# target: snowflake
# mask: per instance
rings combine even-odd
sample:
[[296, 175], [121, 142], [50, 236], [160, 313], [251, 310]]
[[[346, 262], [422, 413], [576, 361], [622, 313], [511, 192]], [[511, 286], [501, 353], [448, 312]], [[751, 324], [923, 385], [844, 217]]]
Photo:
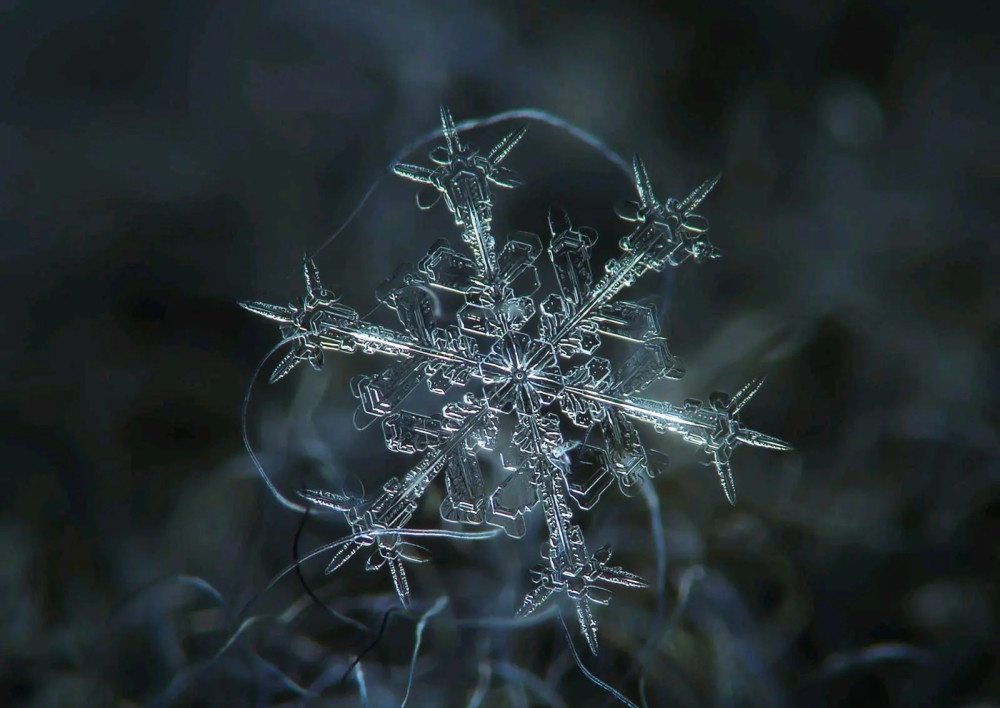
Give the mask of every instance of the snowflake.
[[[718, 181], [709, 179], [683, 200], [657, 201], [642, 160], [636, 155], [633, 164], [639, 201], [617, 208], [618, 215], [635, 225], [596, 283], [589, 260], [597, 233], [573, 226], [562, 209], [549, 209], [550, 238], [547, 251], [560, 290], [535, 303], [533, 296], [539, 287], [536, 264], [544, 248], [536, 235], [515, 231], [499, 251], [491, 227], [494, 186], [509, 188], [522, 183], [516, 173], [501, 164], [525, 133], [525, 127], [507, 134], [487, 155], [461, 139], [448, 109], [440, 110], [445, 144], [429, 152], [434, 168], [396, 163], [394, 173], [424, 185], [416, 197], [419, 208], [429, 209], [442, 199], [459, 227], [467, 253], [456, 250], [443, 240], [435, 244], [415, 268], [403, 266], [379, 291], [379, 299], [397, 313], [402, 331], [368, 322], [322, 286], [315, 264], [305, 259], [306, 297], [286, 308], [259, 302], [240, 303], [246, 309], [276, 321], [294, 347], [274, 369], [272, 383], [304, 361], [320, 369], [325, 351], [379, 353], [396, 359], [386, 371], [352, 380], [352, 393], [360, 400], [359, 427], [379, 418], [388, 450], [422, 456], [402, 479], [391, 478], [374, 500], [360, 501], [326, 491], [303, 490], [298, 493], [311, 503], [343, 512], [356, 540], [337, 549], [325, 572], [332, 574], [363, 547], [374, 547], [367, 569], [387, 568], [402, 605], [408, 606], [411, 595], [403, 562], [426, 562], [427, 553], [392, 531], [405, 530], [430, 483], [441, 474], [447, 491], [439, 513], [446, 522], [494, 525], [516, 538], [525, 535], [524, 515], [540, 504], [548, 533], [541, 564], [532, 569], [533, 586], [518, 612], [528, 616], [558, 592], [570, 597], [589, 648], [597, 654], [597, 625], [591, 603], [608, 604], [611, 586], [644, 587], [643, 579], [609, 563], [612, 551], [605, 547], [591, 554], [570, 504], [589, 510], [614, 482], [629, 497], [654, 470], [633, 421], [652, 424], [657, 432], [673, 432], [699, 447], [718, 475], [728, 501], [736, 503], [730, 456], [740, 443], [779, 451], [791, 449], [784, 441], [743, 427], [738, 414], [764, 381], [755, 379], [733, 396], [713, 392], [707, 405], [690, 398], [680, 406], [638, 396], [654, 380], [680, 378], [685, 372], [659, 335], [655, 308], [616, 297], [645, 273], [720, 256], [707, 239], [708, 223], [695, 210]], [[507, 478], [488, 494], [477, 452], [495, 450], [501, 416], [510, 416], [513, 431], [502, 459]], [[456, 385], [471, 389], [435, 416], [406, 411], [401, 404], [422, 381], [432, 393], [443, 395]], [[452, 325], [435, 318], [434, 289], [460, 295], [463, 302]], [[595, 353], [607, 337], [630, 343], [635, 351], [620, 369]]]

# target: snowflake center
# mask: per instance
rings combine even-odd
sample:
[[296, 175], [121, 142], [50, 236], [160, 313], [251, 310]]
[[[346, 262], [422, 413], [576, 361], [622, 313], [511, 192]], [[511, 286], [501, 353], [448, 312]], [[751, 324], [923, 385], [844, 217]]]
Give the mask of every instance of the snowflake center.
[[505, 334], [496, 340], [490, 352], [481, 362], [480, 373], [490, 405], [496, 410], [507, 412], [535, 413], [544, 405], [552, 401], [561, 387], [561, 373], [558, 368], [554, 350], [547, 342], [535, 339], [522, 332], [514, 331]]

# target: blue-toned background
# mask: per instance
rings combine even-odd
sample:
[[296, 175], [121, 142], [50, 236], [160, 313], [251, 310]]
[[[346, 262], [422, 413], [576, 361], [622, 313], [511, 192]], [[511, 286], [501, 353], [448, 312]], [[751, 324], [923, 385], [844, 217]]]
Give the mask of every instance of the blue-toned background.
[[[310, 601], [293, 574], [259, 598], [250, 614], [268, 615], [213, 665], [203, 665], [238, 627], [240, 608], [290, 561], [299, 520], [273, 503], [242, 448], [239, 413], [247, 381], [278, 332], [234, 305], [244, 298], [283, 303], [302, 291], [300, 259], [335, 231], [399, 148], [435, 126], [443, 102], [462, 120], [529, 105], [566, 118], [627, 157], [640, 150], [660, 196], [680, 195], [721, 169], [724, 179], [703, 207], [724, 257], [644, 284], [642, 293], [659, 300], [664, 332], [689, 375], [661, 394], [670, 401], [736, 388], [758, 372], [770, 379], [744, 415], [749, 424], [793, 442], [796, 454], [736, 453], [739, 506], [730, 509], [710, 472], [691, 464], [682, 443], [650, 437], [675, 463], [656, 484], [669, 551], [663, 609], [675, 622], [657, 625], [655, 590], [622, 590], [601, 619], [603, 649], [587, 666], [636, 702], [642, 672], [650, 706], [995, 706], [1000, 690], [1000, 444], [1000, 249], [995, 228], [998, 166], [995, 26], [971, 3], [847, 2], [690, 3], [660, 10], [614, 3], [356, 2], [40, 2], [0, 0], [0, 422], [0, 704], [13, 706], [298, 705], [278, 672], [302, 685], [333, 676], [316, 705], [360, 705], [357, 682], [336, 683], [350, 659], [371, 643], [392, 601], [388, 579], [355, 563], [324, 584], [318, 559], [302, 575], [335, 607], [369, 628], [349, 628]], [[603, 705], [611, 699], [578, 673], [557, 623], [519, 630], [462, 626], [454, 618], [515, 612], [538, 544], [503, 541], [473, 547], [436, 542], [434, 566], [414, 576], [420, 612], [447, 594], [449, 610], [428, 624], [408, 705], [463, 707], [480, 684], [484, 706]], [[253, 398], [247, 427], [265, 462], [289, 490], [306, 474], [362, 478], [369, 493], [409, 461], [383, 451], [378, 432], [351, 429], [350, 377], [379, 368], [370, 358], [329, 356], [325, 372], [302, 371]], [[507, 160], [528, 183], [497, 198], [497, 228], [545, 232], [545, 205], [558, 199], [580, 223], [600, 229], [604, 257], [627, 230], [610, 209], [632, 186], [598, 152], [549, 125], [530, 123], [529, 134]], [[352, 223], [317, 259], [327, 282], [363, 313], [375, 304], [374, 289], [403, 260], [416, 260], [437, 237], [457, 235], [444, 211], [417, 212], [411, 184], [388, 177]], [[653, 579], [657, 566], [644, 503], [610, 494], [585, 522], [592, 547], [612, 542], [627, 568]], [[398, 613], [364, 663], [372, 706], [398, 705], [404, 693], [416, 619]], [[337, 523], [310, 518], [298, 539], [303, 552], [344, 532]], [[181, 574], [211, 582], [227, 605], [182, 579]], [[501, 125], [469, 137], [486, 145], [514, 126]], [[302, 597], [301, 613], [284, 623], [272, 620]], [[436, 526], [435, 503], [419, 523]]]

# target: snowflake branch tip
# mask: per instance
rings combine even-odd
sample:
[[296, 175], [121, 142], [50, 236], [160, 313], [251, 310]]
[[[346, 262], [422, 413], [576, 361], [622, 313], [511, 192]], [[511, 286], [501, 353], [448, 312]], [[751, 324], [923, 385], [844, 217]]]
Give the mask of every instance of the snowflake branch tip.
[[487, 157], [488, 161], [495, 166], [501, 162], [525, 135], [527, 131], [527, 126], [523, 126], [508, 134], [491, 150]]
[[283, 324], [291, 324], [294, 320], [294, 308], [273, 305], [259, 301], [242, 301], [238, 303], [241, 308], [253, 313]]
[[704, 182], [692, 191], [678, 206], [678, 211], [686, 215], [691, 214], [695, 210], [714, 188], [718, 183], [721, 178], [721, 173], [719, 173]]
[[459, 139], [458, 134], [454, 120], [450, 111], [447, 107], [441, 106], [440, 111], [443, 133], [449, 153], [454, 154], [462, 151], [462, 145]]

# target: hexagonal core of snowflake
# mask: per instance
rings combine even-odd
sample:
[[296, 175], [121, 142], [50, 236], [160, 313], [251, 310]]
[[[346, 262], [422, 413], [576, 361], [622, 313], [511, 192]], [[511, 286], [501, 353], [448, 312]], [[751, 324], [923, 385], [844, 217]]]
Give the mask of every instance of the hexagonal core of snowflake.
[[554, 401], [560, 392], [561, 371], [558, 365], [554, 348], [546, 342], [514, 330], [496, 340], [490, 352], [480, 363], [480, 373], [489, 405], [492, 409], [505, 413], [535, 414], [541, 407]]

